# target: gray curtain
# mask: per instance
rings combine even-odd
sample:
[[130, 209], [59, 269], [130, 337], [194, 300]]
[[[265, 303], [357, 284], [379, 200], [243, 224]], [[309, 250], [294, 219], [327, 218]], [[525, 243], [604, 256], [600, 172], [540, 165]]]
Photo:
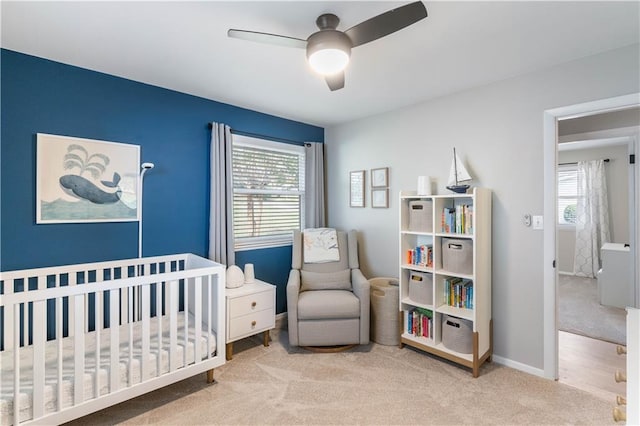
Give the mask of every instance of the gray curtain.
[[214, 123], [212, 125], [210, 148], [210, 204], [209, 259], [225, 265], [233, 265], [235, 261], [233, 226], [233, 195], [232, 172], [232, 137], [230, 127], [221, 123]]
[[325, 227], [325, 208], [324, 169], [324, 155], [323, 151], [324, 147], [323, 143], [308, 143], [305, 143], [305, 228], [312, 228]]

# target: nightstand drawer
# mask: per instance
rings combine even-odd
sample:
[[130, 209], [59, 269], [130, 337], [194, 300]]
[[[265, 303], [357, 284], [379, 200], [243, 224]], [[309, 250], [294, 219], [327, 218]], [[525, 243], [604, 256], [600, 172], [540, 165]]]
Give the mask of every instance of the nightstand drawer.
[[229, 333], [227, 337], [228, 342], [236, 340], [248, 336], [256, 334], [263, 331], [271, 329], [275, 327], [275, 317], [273, 308], [256, 312], [240, 317], [238, 317], [229, 323]]
[[229, 310], [228, 314], [231, 319], [240, 317], [249, 314], [265, 310], [269, 310], [273, 313], [274, 303], [274, 295], [273, 291], [265, 291], [261, 292], [233, 298], [229, 300]]

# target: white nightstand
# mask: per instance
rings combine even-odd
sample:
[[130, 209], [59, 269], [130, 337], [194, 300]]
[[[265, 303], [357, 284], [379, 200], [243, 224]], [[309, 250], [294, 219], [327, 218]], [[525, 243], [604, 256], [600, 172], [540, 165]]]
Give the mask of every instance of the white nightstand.
[[275, 328], [275, 286], [256, 279], [253, 283], [247, 284], [237, 288], [226, 289], [226, 359], [231, 361], [233, 354], [233, 342], [263, 332], [264, 346], [269, 346], [269, 330]]

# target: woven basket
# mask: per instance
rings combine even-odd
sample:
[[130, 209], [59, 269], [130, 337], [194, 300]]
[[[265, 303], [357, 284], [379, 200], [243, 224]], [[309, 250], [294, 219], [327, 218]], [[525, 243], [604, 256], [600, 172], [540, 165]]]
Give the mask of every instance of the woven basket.
[[370, 326], [371, 340], [382, 345], [399, 345], [400, 341], [399, 322], [399, 293], [398, 280], [394, 278], [379, 277], [370, 279], [371, 303], [371, 317]]

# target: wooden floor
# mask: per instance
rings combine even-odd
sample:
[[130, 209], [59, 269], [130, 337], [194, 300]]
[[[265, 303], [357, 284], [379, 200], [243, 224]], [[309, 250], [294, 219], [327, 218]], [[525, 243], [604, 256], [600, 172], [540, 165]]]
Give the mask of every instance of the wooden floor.
[[626, 355], [617, 355], [615, 344], [570, 333], [559, 331], [559, 381], [566, 384], [583, 390], [610, 401], [612, 409], [616, 403], [616, 395], [625, 396], [626, 390], [625, 383], [617, 383], [614, 378], [615, 370], [626, 371]]

